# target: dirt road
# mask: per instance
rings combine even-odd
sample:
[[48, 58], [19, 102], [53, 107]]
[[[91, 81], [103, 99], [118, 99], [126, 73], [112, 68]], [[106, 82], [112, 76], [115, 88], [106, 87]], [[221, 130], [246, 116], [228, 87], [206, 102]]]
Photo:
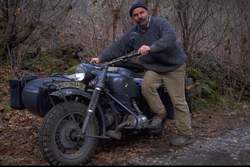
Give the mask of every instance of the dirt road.
[[[147, 134], [128, 134], [123, 136], [122, 140], [118, 140], [101, 141], [96, 151], [91, 160], [87, 165], [250, 165], [250, 111], [239, 112], [233, 111], [218, 111], [218, 109], [193, 113], [193, 125], [196, 141], [191, 145], [183, 147], [176, 147], [169, 145], [168, 141], [169, 133], [176, 131], [171, 120], [165, 124], [165, 129], [162, 136], [151, 136]], [[2, 120], [3, 124], [0, 128], [0, 165], [48, 165], [40, 153], [38, 145], [38, 131], [41, 125], [42, 119], [34, 116], [26, 111], [14, 111], [5, 114]]]

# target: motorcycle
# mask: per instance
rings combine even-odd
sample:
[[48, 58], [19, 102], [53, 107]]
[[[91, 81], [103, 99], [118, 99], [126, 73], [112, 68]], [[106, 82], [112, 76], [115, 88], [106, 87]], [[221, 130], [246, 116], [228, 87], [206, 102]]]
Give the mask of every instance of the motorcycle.
[[[40, 149], [44, 158], [52, 165], [77, 165], [86, 163], [94, 152], [99, 140], [104, 139], [121, 139], [123, 131], [127, 130], [132, 131], [149, 131], [153, 133], [160, 133], [162, 129], [150, 129], [150, 122], [153, 115], [150, 111], [149, 107], [141, 93], [141, 84], [143, 80], [143, 75], [126, 68], [114, 66], [113, 65], [119, 62], [125, 62], [129, 59], [140, 55], [136, 53], [131, 53], [100, 65], [84, 63], [79, 64], [76, 68], [75, 74], [69, 75], [56, 75], [45, 78], [40, 78], [35, 75], [25, 76], [20, 79], [10, 80], [11, 107], [20, 110], [27, 109], [36, 115], [43, 117], [43, 122], [39, 132], [39, 141]], [[158, 91], [167, 112], [167, 117], [163, 120], [173, 119], [174, 115], [173, 106], [166, 90], [161, 86]], [[191, 78], [186, 78], [186, 98], [191, 110], [191, 95], [190, 86], [192, 83]]]

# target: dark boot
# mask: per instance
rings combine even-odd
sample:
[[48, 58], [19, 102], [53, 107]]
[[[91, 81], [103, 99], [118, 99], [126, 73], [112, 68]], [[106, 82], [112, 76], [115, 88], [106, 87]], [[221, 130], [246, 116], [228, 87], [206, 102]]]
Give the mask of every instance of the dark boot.
[[175, 136], [171, 136], [169, 140], [170, 144], [176, 146], [181, 146], [191, 144], [194, 142], [194, 138], [190, 136], [185, 136], [177, 135], [173, 135]]
[[162, 117], [157, 115], [158, 116], [154, 116], [152, 119], [150, 125], [149, 123], [149, 128], [152, 129], [161, 129], [162, 128], [163, 118]]

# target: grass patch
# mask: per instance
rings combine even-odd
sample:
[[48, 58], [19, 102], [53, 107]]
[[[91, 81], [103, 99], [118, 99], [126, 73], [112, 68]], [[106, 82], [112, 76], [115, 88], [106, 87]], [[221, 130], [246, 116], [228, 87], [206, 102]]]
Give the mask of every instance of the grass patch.
[[211, 105], [216, 105], [220, 103], [221, 103], [222, 97], [222, 96], [220, 93], [219, 84], [218, 86], [217, 82], [211, 79], [203, 73], [198, 69], [191, 68], [187, 70], [188, 76], [192, 77], [194, 81], [193, 96], [193, 106], [194, 111], [199, 110], [203, 110], [201, 109], [207, 108]]
[[42, 72], [46, 74], [49, 74], [56, 73], [60, 72], [60, 61], [56, 58], [51, 55], [50, 55], [46, 53], [42, 53], [42, 54], [33, 59], [29, 61], [29, 63], [24, 65], [26, 68], [27, 66], [31, 69], [32, 69], [36, 72]]

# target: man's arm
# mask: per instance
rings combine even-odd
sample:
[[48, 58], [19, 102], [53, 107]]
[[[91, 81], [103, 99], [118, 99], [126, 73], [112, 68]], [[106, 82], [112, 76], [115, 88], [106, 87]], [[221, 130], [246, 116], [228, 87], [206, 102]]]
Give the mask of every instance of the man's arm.
[[160, 19], [156, 21], [158, 21], [157, 25], [158, 24], [160, 30], [161, 38], [157, 41], [153, 43], [150, 47], [150, 52], [152, 53], [159, 52], [168, 48], [174, 45], [175, 45], [176, 41], [176, 35], [174, 30], [167, 20], [163, 18]]
[[124, 55], [131, 51], [131, 49], [128, 44], [129, 43], [130, 33], [131, 32], [129, 32], [124, 35], [117, 41], [113, 42], [110, 47], [105, 48], [101, 54], [98, 57], [100, 61], [99, 63], [105, 62]]

